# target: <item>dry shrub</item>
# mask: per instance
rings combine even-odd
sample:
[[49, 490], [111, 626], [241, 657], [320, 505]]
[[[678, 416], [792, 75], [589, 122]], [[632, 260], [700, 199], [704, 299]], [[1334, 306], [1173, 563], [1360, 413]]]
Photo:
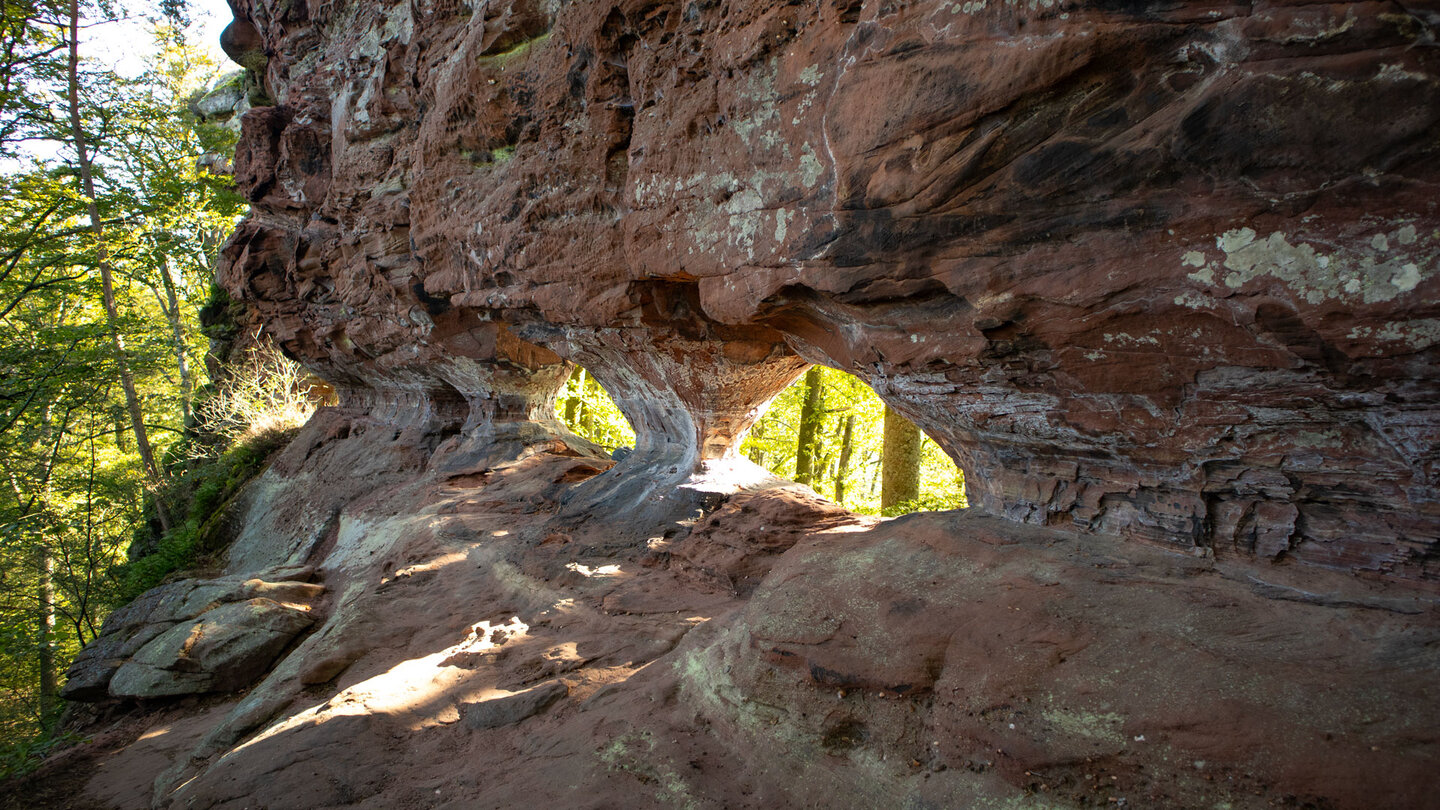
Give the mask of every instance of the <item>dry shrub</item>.
[[229, 378], [220, 384], [215, 395], [201, 406], [199, 416], [208, 431], [222, 437], [231, 445], [249, 442], [258, 438], [291, 431], [303, 425], [328, 395], [328, 387], [269, 343], [246, 349], [243, 357], [229, 366]]

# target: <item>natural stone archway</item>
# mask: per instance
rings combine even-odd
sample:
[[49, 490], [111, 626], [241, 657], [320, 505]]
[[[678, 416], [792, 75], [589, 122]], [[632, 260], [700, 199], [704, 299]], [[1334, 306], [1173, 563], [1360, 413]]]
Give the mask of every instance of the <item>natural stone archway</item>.
[[[914, 426], [885, 404], [869, 385], [851, 374], [824, 366], [812, 366], [766, 405], [741, 442], [740, 452], [747, 458], [777, 475], [807, 486], [819, 496], [844, 509], [862, 515], [896, 516], [921, 511], [943, 511], [968, 508], [963, 472], [937, 442]], [[912, 482], [919, 490], [900, 500], [884, 497], [884, 480]], [[899, 437], [901, 449], [892, 456], [892, 441]], [[913, 436], [913, 446], [906, 443]]]
[[[566, 434], [553, 417], [554, 399], [569, 372], [569, 365], [551, 351], [516, 338], [504, 323], [487, 319], [481, 313], [428, 296], [408, 274], [414, 269], [384, 255], [367, 255], [342, 268], [306, 259], [314, 232], [296, 232], [274, 221], [252, 224], [232, 238], [217, 276], [230, 293], [258, 310], [266, 328], [288, 354], [306, 364], [335, 386], [342, 410], [367, 414], [380, 422], [413, 426], [422, 432], [465, 435], [467, 442], [535, 444]], [[361, 285], [374, 310], [364, 312], [348, 300]], [[375, 284], [392, 277], [387, 268], [400, 270], [399, 283]]]
[[[553, 353], [541, 347], [528, 344], [516, 338], [503, 323], [482, 322], [442, 338], [432, 333], [432, 341], [440, 347], [442, 358], [435, 362], [436, 374], [456, 389], [466, 400], [469, 410], [465, 431], [469, 434], [503, 422], [528, 422], [551, 425], [555, 422], [554, 405], [556, 395], [570, 371], [570, 366]], [[473, 313], [457, 313], [458, 318], [478, 320]]]
[[[254, 210], [227, 248], [220, 280], [292, 354], [338, 384], [347, 404], [319, 412], [239, 503], [227, 573], [246, 588], [316, 584], [313, 628], [252, 687], [205, 718], [173, 706], [107, 770], [136, 778], [117, 806], [571, 806], [1094, 807], [1432, 807], [1440, 746], [1440, 601], [1440, 14], [1394, 1], [1201, 3], [839, 0], [796, 5], [736, 0], [489, 0], [236, 0], [231, 44], [262, 77], [235, 166]], [[794, 486], [730, 494], [707, 488], [757, 405], [809, 362], [854, 373], [960, 461], [977, 508], [886, 520], [847, 513]], [[616, 466], [554, 425], [549, 404], [570, 362], [581, 362], [615, 395], [641, 435], [632, 456]]]
[[[277, 105], [248, 112], [236, 173], [257, 211], [230, 249], [254, 255], [226, 285], [265, 305], [294, 354], [340, 368], [385, 366], [376, 384], [394, 387], [444, 353], [408, 355], [425, 335], [410, 313], [445, 306], [485, 313], [564, 355], [566, 335], [600, 334], [641, 324], [634, 285], [675, 284], [699, 291], [683, 315], [659, 315], [598, 365], [644, 368], [665, 351], [706, 355], [705, 341], [666, 343], [692, 320], [774, 331], [807, 358], [855, 373], [946, 447], [971, 476], [975, 506], [1017, 520], [1265, 560], [1284, 559], [1429, 581], [1440, 533], [1440, 381], [1435, 135], [1440, 129], [1440, 67], [1433, 14], [1384, 3], [1264, 4], [1215, 10], [1187, 4], [822, 4], [815, 10], [728, 1], [709, 5], [491, 3], [475, 14], [413, 4], [272, 4], [241, 0], [235, 12], [263, 41], [265, 87]], [[637, 421], [663, 413], [664, 388], [630, 397]], [[615, 391], [625, 375], [595, 368]]]
[[670, 284], [637, 285], [638, 323], [631, 326], [584, 329], [533, 325], [521, 331], [586, 368], [604, 386], [631, 424], [636, 436], [635, 448], [609, 472], [577, 487], [567, 500], [564, 513], [577, 517], [599, 514], [624, 514], [626, 521], [668, 523], [706, 509], [716, 497], [780, 482], [773, 475], [737, 455], [739, 441], [769, 400], [801, 374], [808, 364], [788, 351], [772, 330], [725, 327], [709, 321], [695, 309], [693, 286]]
[[[519, 457], [542, 448], [603, 459], [603, 450], [572, 434], [555, 418], [555, 401], [573, 367], [549, 350], [517, 339], [503, 323], [481, 322], [474, 313], [456, 310], [453, 317], [438, 319], [431, 337], [442, 356], [433, 362], [434, 372], [461, 394], [466, 404], [466, 419], [458, 435], [439, 448], [436, 461], [441, 469], [475, 469]], [[455, 331], [447, 333], [450, 322], [456, 324]]]
[[[1015, 520], [1085, 530], [1262, 559], [1298, 558], [1329, 566], [1390, 570], [1423, 564], [1434, 534], [1424, 450], [1414, 438], [1432, 429], [1431, 416], [1417, 416], [1434, 385], [1416, 380], [1386, 380], [1363, 358], [1346, 367], [1378, 386], [1370, 396], [1377, 406], [1355, 414], [1346, 386], [1304, 367], [1289, 349], [1256, 347], [1251, 353], [1297, 370], [1202, 370], [1207, 355], [1220, 353], [1235, 329], [1253, 330], [1271, 314], [1230, 311], [1251, 325], [1218, 327], [1216, 313], [1191, 311], [1160, 318], [1129, 312], [1103, 332], [1108, 313], [1076, 314], [1071, 307], [1011, 301], [1005, 319], [979, 317], [959, 302], [940, 309], [964, 332], [979, 332], [971, 362], [951, 365], [926, 360], [937, 320], [889, 306], [811, 299], [769, 319], [806, 359], [848, 370], [870, 383], [882, 397], [935, 438], [966, 472], [971, 504]], [[1284, 381], [1295, 387], [1289, 399], [1257, 404], [1256, 392]], [[1167, 352], [1172, 359], [1135, 378], [1136, 370]], [[1194, 380], [1178, 387], [1166, 387], [1174, 379]], [[829, 327], [837, 321], [852, 325], [844, 331]]]

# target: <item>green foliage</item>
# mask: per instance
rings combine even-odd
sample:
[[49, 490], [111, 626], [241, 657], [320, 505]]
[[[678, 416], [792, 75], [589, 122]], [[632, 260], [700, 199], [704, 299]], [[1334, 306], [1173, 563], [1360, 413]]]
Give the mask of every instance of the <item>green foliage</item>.
[[47, 756], [51, 753], [79, 742], [81, 738], [73, 732], [57, 729], [53, 731], [37, 735], [24, 733], [3, 735], [4, 742], [0, 742], [0, 780], [6, 780], [28, 774], [36, 770]]
[[556, 402], [556, 416], [576, 434], [612, 452], [620, 447], [634, 447], [635, 435], [628, 421], [602, 386], [582, 368], [575, 368]]
[[148, 563], [145, 575], [121, 567], [151, 494], [147, 491], [118, 378], [118, 359], [123, 357], [133, 373], [143, 419], [163, 454], [183, 436], [193, 392], [202, 385], [205, 347], [197, 312], [210, 287], [210, 269], [222, 238], [244, 208], [229, 179], [199, 171], [196, 158], [234, 136], [198, 125], [186, 102], [218, 72], [169, 29], [160, 27], [152, 69], [135, 79], [83, 60], [79, 70], [81, 124], [94, 154], [95, 194], [112, 268], [123, 354], [112, 344], [101, 299], [97, 237], [89, 227], [88, 200], [81, 192], [67, 114], [63, 5], [6, 1], [0, 11], [0, 226], [0, 471], [0, 660], [0, 770], [20, 766], [57, 739], [48, 735], [60, 706], [54, 695], [57, 680], [81, 645], [93, 639], [117, 595], [203, 555], [213, 531], [201, 513], [232, 497], [236, 482], [255, 468], [255, 448], [238, 451], [201, 475], [198, 461], [174, 468], [184, 522], [165, 546], [165, 564]]
[[[862, 514], [880, 514], [880, 475], [882, 462], [884, 403], [865, 383], [852, 375], [826, 368], [820, 368], [820, 424], [812, 447], [815, 478], [809, 485], [818, 493]], [[602, 387], [582, 369], [575, 369], [557, 400], [556, 416], [575, 433], [609, 450], [634, 445], [634, 434], [627, 420]], [[798, 439], [806, 391], [803, 376], [777, 396], [742, 441], [741, 453], [783, 478], [795, 479]], [[921, 498], [885, 509], [883, 515], [892, 516], [913, 512], [957, 509], [966, 507], [963, 473], [937, 444], [927, 436], [921, 448]], [[850, 457], [843, 454], [846, 423], [852, 415]]]
[[30, 139], [53, 123], [54, 113], [48, 102], [47, 94], [63, 71], [61, 58], [64, 45], [58, 24], [63, 18], [61, 3], [44, 0], [5, 0], [0, 6], [0, 103], [0, 159], [14, 159], [26, 149]]
[[232, 299], [226, 290], [212, 283], [208, 299], [199, 311], [202, 334], [211, 340], [227, 343], [234, 340], [240, 330], [238, 325], [244, 313], [244, 304]]
[[212, 392], [198, 408], [200, 419], [206, 430], [230, 443], [246, 444], [271, 434], [288, 435], [305, 423], [314, 412], [317, 396], [313, 379], [301, 366], [285, 357], [272, 345], [248, 348], [243, 357], [232, 358], [225, 384]]
[[944, 511], [965, 508], [966, 502], [963, 496], [963, 491], [958, 493], [954, 489], [946, 487], [943, 491], [931, 493], [924, 493], [919, 499], [903, 502], [881, 509], [879, 514], [887, 517], [891, 517], [924, 511]]
[[[223, 523], [229, 507], [244, 485], [261, 472], [270, 455], [290, 440], [296, 429], [271, 429], [251, 435], [216, 458], [199, 459], [173, 479], [161, 497], [182, 507], [183, 521], [159, 538], [152, 551], [139, 556], [117, 569], [119, 586], [114, 595], [114, 605], [123, 605], [151, 588], [163, 583], [169, 575], [204, 567], [208, 558], [224, 549]], [[139, 530], [138, 542], [145, 543], [147, 526]]]
[[[865, 514], [880, 514], [880, 475], [882, 460], [884, 403], [864, 382], [849, 374], [830, 369], [820, 369], [821, 391], [820, 413], [823, 419], [813, 450], [815, 476], [810, 488], [854, 511]], [[797, 442], [806, 391], [803, 377], [779, 394], [743, 440], [740, 451], [754, 462], [785, 478], [795, 478]], [[933, 440], [926, 438], [922, 447], [921, 498], [884, 510], [887, 517], [911, 512], [965, 508], [963, 474]], [[842, 471], [845, 426], [850, 415], [855, 417], [851, 433], [851, 453]]]
[[202, 568], [228, 544], [222, 529], [231, 507], [243, 486], [261, 472], [269, 457], [288, 442], [314, 411], [316, 398], [304, 370], [269, 344], [248, 349], [243, 356], [231, 359], [222, 385], [212, 387], [197, 406], [198, 423], [188, 436], [190, 455], [172, 454], [169, 484], [153, 498], [167, 504], [183, 519], [169, 531], [157, 535], [152, 521], [142, 523], [131, 546], [129, 563], [118, 569], [120, 584], [115, 596], [118, 607], [177, 573]]

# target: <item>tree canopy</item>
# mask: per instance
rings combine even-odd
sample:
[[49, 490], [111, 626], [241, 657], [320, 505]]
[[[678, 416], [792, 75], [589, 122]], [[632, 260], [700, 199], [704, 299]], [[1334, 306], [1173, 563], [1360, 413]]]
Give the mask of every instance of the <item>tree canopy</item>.
[[[182, 8], [173, 2], [143, 9], [43, 0], [6, 0], [0, 4], [0, 466], [6, 475], [0, 497], [0, 731], [6, 744], [0, 766], [12, 770], [55, 720], [57, 676], [81, 645], [93, 638], [121, 589], [131, 538], [150, 533], [144, 517], [164, 514], [163, 479], [183, 472], [188, 454], [184, 432], [205, 386], [205, 342], [197, 315], [211, 293], [210, 269], [221, 240], [244, 209], [229, 179], [200, 169], [200, 155], [227, 148], [233, 134], [197, 121], [189, 101], [216, 78], [220, 67], [189, 45], [174, 24]], [[153, 16], [154, 56], [141, 76], [128, 76], [85, 58], [88, 35], [123, 12]], [[147, 471], [137, 448], [148, 441], [154, 444], [154, 468]], [[134, 397], [124, 392], [127, 374]]]

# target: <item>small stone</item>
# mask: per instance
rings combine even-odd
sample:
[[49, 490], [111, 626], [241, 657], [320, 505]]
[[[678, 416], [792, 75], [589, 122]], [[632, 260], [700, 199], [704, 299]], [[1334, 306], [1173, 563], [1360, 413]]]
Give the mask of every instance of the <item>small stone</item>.
[[492, 729], [515, 724], [542, 712], [555, 702], [568, 695], [568, 687], [561, 681], [552, 681], [526, 691], [484, 701], [466, 704], [464, 708], [464, 719], [467, 726], [474, 730]]

